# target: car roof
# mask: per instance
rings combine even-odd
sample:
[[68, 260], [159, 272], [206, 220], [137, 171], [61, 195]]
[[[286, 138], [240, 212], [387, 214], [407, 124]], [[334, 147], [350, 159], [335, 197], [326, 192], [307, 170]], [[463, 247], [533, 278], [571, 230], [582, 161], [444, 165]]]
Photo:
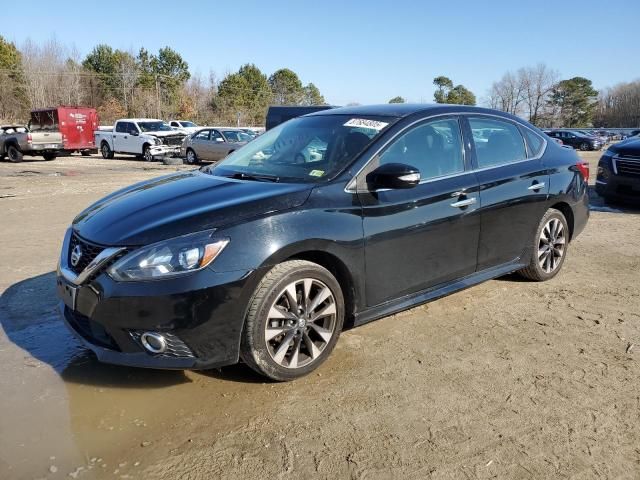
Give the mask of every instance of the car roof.
[[132, 122], [143, 122], [147, 121], [158, 122], [164, 122], [163, 120], [151, 118], [124, 118], [116, 120], [119, 122], [121, 121]]
[[362, 115], [373, 116], [406, 117], [418, 113], [423, 113], [427, 112], [436, 113], [446, 113], [467, 112], [488, 113], [514, 119], [521, 120], [505, 112], [479, 107], [463, 105], [445, 104], [431, 103], [433, 104], [412, 104], [408, 103], [402, 104], [391, 104], [364, 105], [340, 107], [316, 112], [305, 115], [308, 116], [337, 115]]

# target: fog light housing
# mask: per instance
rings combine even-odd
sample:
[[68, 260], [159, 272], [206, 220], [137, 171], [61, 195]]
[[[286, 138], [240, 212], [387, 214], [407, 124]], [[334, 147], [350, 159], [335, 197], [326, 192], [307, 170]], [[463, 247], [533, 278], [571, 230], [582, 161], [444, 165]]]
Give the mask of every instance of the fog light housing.
[[143, 332], [140, 337], [140, 341], [143, 347], [149, 352], [155, 354], [160, 354], [165, 352], [167, 348], [167, 344], [166, 340], [164, 336], [158, 333], [154, 332]]

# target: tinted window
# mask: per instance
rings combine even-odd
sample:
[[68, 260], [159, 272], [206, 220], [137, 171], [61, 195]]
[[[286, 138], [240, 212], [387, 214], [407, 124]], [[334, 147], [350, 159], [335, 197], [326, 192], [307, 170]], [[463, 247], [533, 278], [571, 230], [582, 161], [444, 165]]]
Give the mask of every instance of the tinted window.
[[420, 172], [423, 179], [434, 178], [464, 171], [464, 163], [461, 136], [458, 121], [454, 119], [443, 119], [424, 123], [409, 130], [393, 142], [380, 158], [380, 164], [391, 163], [403, 163], [417, 168]]
[[209, 136], [210, 132], [209, 130], [205, 130], [198, 132], [194, 137], [195, 140], [209, 140]]
[[530, 156], [534, 157], [539, 155], [543, 148], [544, 144], [544, 140], [538, 135], [533, 132], [527, 128], [523, 128], [525, 138], [530, 152]]
[[129, 123], [127, 122], [118, 122], [116, 125], [116, 132], [123, 133], [128, 133], [130, 129], [129, 127]]
[[[510, 123], [492, 119], [476, 118], [470, 118], [469, 122], [473, 134], [476, 153], [479, 168], [488, 167], [522, 160], [526, 158], [526, 153], [523, 138], [517, 126]], [[482, 132], [483, 138], [486, 138], [486, 142], [480, 142], [476, 141], [477, 132]]]

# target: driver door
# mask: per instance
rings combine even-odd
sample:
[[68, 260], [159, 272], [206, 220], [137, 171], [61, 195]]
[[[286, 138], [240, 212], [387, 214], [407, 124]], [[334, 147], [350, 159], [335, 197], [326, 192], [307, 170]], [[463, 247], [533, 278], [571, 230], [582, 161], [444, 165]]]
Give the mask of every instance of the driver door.
[[463, 143], [459, 120], [456, 116], [424, 121], [410, 128], [398, 137], [362, 171], [365, 175], [384, 163], [401, 163], [417, 168], [421, 175], [421, 183], [411, 189], [357, 190], [363, 209], [363, 225], [365, 244], [366, 282], [367, 306], [374, 306], [393, 299], [421, 291], [473, 273], [476, 269], [480, 228], [478, 183], [466, 159], [468, 152]]

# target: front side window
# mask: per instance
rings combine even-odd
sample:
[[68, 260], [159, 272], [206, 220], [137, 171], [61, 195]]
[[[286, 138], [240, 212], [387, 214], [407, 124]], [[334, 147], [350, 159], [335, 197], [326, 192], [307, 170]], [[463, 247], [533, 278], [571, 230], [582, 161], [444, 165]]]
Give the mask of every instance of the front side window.
[[362, 152], [397, 120], [397, 118], [365, 115], [353, 115], [336, 114], [297, 117], [268, 131], [234, 152], [215, 166], [204, 170], [216, 175], [293, 182], [315, 183], [334, 176], [345, 169]]
[[417, 168], [420, 172], [422, 179], [429, 179], [464, 172], [464, 160], [461, 136], [458, 119], [446, 119], [429, 121], [412, 128], [395, 140], [380, 157], [380, 164], [393, 163], [401, 163]]
[[[526, 159], [526, 152], [523, 138], [517, 126], [509, 122], [499, 120], [484, 118], [472, 118], [468, 119], [473, 134], [477, 160], [479, 168], [483, 168], [510, 163]], [[487, 142], [479, 142], [475, 141], [477, 131], [482, 131], [485, 138], [487, 138]]]

